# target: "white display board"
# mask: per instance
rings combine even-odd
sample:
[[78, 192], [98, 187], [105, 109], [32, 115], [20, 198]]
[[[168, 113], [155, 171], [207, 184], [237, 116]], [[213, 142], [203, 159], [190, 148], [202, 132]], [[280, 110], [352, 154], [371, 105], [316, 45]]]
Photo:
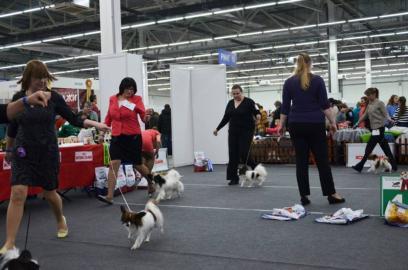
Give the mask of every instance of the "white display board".
[[141, 55], [122, 53], [124, 54], [106, 55], [102, 55], [98, 57], [99, 75], [99, 81], [100, 97], [98, 100], [99, 107], [101, 111], [101, 117], [104, 121], [109, 105], [109, 98], [119, 92], [119, 86], [122, 79], [126, 77], [132, 77], [136, 82], [138, 90], [136, 94], [142, 97], [147, 94], [146, 85], [146, 73], [144, 70], [145, 66], [143, 63], [143, 59]]
[[190, 87], [191, 83], [191, 74], [190, 70], [179, 66], [171, 65], [170, 70], [171, 97], [172, 119], [172, 153], [174, 165], [176, 167], [188, 165], [192, 164], [194, 148], [193, 143], [193, 136], [192, 132], [193, 128], [193, 117], [191, 100], [192, 100]]
[[[355, 165], [362, 160], [363, 156], [364, 156], [365, 150], [367, 143], [351, 143], [347, 144], [347, 167], [351, 167]], [[380, 146], [378, 144], [374, 149], [372, 153], [382, 157], [385, 156], [385, 155]], [[389, 143], [389, 145], [394, 156], [395, 156], [395, 144], [393, 143]], [[370, 167], [370, 161], [365, 162], [365, 167]]]
[[173, 159], [175, 167], [193, 164], [195, 151], [203, 151], [207, 157], [215, 164], [226, 164], [228, 160], [227, 128], [223, 129], [216, 138], [212, 133], [219, 123], [224, 113], [228, 98], [226, 87], [226, 69], [224, 65], [171, 65], [170, 69], [172, 116]]

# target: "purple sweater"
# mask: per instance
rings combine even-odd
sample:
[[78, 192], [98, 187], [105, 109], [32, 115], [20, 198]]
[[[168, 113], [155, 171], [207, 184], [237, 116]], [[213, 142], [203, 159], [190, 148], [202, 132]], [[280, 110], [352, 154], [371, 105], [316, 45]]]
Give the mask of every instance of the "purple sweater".
[[285, 81], [283, 88], [283, 95], [282, 99], [283, 101], [281, 114], [288, 115], [289, 123], [325, 123], [325, 114], [322, 112], [330, 107], [328, 102], [327, 93], [324, 81], [319, 75], [312, 75], [310, 86], [307, 90], [301, 89], [300, 80], [297, 76], [292, 76]]

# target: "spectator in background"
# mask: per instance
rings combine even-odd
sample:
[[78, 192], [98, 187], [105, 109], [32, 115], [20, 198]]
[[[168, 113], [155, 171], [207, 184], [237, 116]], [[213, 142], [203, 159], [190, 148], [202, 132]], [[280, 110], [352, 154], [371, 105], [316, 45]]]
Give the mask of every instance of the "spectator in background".
[[171, 118], [171, 109], [169, 104], [166, 104], [163, 109], [161, 114], [159, 117], [158, 125], [158, 129], [162, 136], [162, 143], [163, 147], [167, 148], [167, 151], [168, 155], [172, 155], [172, 139]]
[[346, 115], [347, 105], [343, 104], [341, 104], [337, 106], [339, 110], [336, 116], [336, 123], [338, 124], [346, 121]]
[[92, 105], [91, 109], [96, 113], [98, 117], [98, 122], [101, 118], [101, 113], [97, 105], [97, 99], [96, 95], [91, 95], [90, 97], [90, 101]]
[[145, 124], [145, 129], [149, 129], [158, 128], [159, 116], [154, 110], [154, 109], [151, 108], [146, 111], [147, 119], [146, 126]]
[[396, 110], [392, 118], [395, 122], [395, 125], [399, 127], [408, 127], [408, 109], [406, 105], [406, 99], [404, 96], [400, 96], [398, 101], [399, 105]]
[[[364, 115], [367, 108], [369, 102], [367, 97], [365, 96], [363, 97], [362, 97], [360, 101], [360, 105], [359, 120], [360, 120], [363, 115]], [[367, 130], [370, 126], [369, 122], [369, 118], [367, 117], [368, 118], [364, 121], [360, 121], [358, 125], [359, 128], [367, 128]]]
[[92, 110], [92, 103], [90, 102], [85, 102], [83, 110], [79, 113], [81, 117], [82, 118], [92, 120], [98, 122], [98, 117], [97, 113]]
[[149, 129], [142, 131], [142, 161], [145, 166], [149, 169], [150, 173], [151, 173], [155, 163], [155, 158], [157, 157], [160, 147], [161, 142], [160, 133], [155, 129]]
[[276, 107], [275, 111], [273, 111], [272, 115], [272, 119], [270, 127], [273, 128], [277, 127], [276, 126], [276, 121], [279, 120], [280, 120], [281, 109], [282, 103], [279, 101], [277, 101], [274, 103], [275, 109]]
[[352, 112], [353, 114], [353, 126], [357, 123], [359, 119], [359, 115], [361, 108], [361, 102], [357, 102], [356, 106], [355, 107]]
[[[330, 108], [331, 108], [330, 113], [332, 113], [336, 121], [336, 119], [339, 112], [339, 110], [338, 105], [341, 104], [341, 101], [336, 100], [332, 98], [329, 98], [328, 101]], [[325, 119], [325, 123], [326, 129], [330, 129], [330, 125], [331, 126], [329, 118], [326, 115]], [[337, 124], [337, 121], [336, 122]]]
[[392, 95], [389, 100], [387, 104], [387, 111], [389, 116], [392, 117], [394, 116], [397, 109], [398, 108], [399, 98], [397, 95]]
[[257, 124], [257, 135], [259, 135], [264, 136], [266, 132], [266, 128], [268, 128], [269, 124], [268, 120], [267, 113], [263, 108], [263, 106], [258, 103], [256, 104], [258, 108], [261, 115], [261, 119], [260, 120]]

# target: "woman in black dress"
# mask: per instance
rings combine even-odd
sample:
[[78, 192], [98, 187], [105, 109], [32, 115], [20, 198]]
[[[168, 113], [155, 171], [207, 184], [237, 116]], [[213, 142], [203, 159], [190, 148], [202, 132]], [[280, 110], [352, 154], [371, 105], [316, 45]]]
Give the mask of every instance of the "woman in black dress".
[[236, 185], [239, 183], [238, 168], [239, 163], [251, 166], [253, 168], [255, 167], [255, 163], [249, 156], [250, 146], [252, 142], [255, 130], [255, 117], [259, 122], [261, 115], [253, 100], [243, 96], [243, 91], [240, 85], [234, 85], [231, 90], [233, 99], [228, 102], [224, 116], [216, 129], [213, 133], [216, 137], [219, 130], [223, 128], [229, 122], [228, 144], [229, 148], [229, 161], [227, 169], [227, 180], [230, 180], [229, 185]]
[[[16, 117], [10, 124], [8, 129], [7, 154], [12, 163], [11, 194], [7, 214], [7, 230], [6, 241], [0, 253], [4, 253], [14, 247], [16, 237], [23, 213], [28, 187], [33, 186], [43, 187], [45, 197], [50, 204], [57, 220], [57, 238], [63, 238], [68, 235], [68, 228], [62, 210], [62, 201], [56, 190], [58, 186], [59, 162], [59, 151], [55, 128], [55, 115], [60, 115], [74, 125], [81, 127], [95, 127], [102, 130], [108, 130], [108, 127], [104, 124], [89, 120], [82, 120], [72, 112], [60, 94], [51, 91], [47, 107], [28, 105], [23, 112]], [[34, 60], [27, 63], [21, 80], [22, 90], [14, 95], [13, 101], [30, 95], [38, 91], [45, 90], [48, 82], [56, 79], [48, 71], [46, 65], [39, 61]]]

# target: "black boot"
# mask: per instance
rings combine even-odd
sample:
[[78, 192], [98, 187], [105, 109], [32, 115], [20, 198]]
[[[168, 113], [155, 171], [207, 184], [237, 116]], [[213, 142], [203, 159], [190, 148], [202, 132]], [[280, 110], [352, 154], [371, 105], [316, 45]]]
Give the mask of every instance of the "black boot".
[[307, 196], [301, 196], [301, 204], [304, 206], [309, 205], [311, 202], [308, 198]]
[[329, 202], [329, 204], [337, 204], [344, 203], [345, 201], [345, 199], [343, 198], [339, 199], [331, 195], [327, 197], [327, 198]]

